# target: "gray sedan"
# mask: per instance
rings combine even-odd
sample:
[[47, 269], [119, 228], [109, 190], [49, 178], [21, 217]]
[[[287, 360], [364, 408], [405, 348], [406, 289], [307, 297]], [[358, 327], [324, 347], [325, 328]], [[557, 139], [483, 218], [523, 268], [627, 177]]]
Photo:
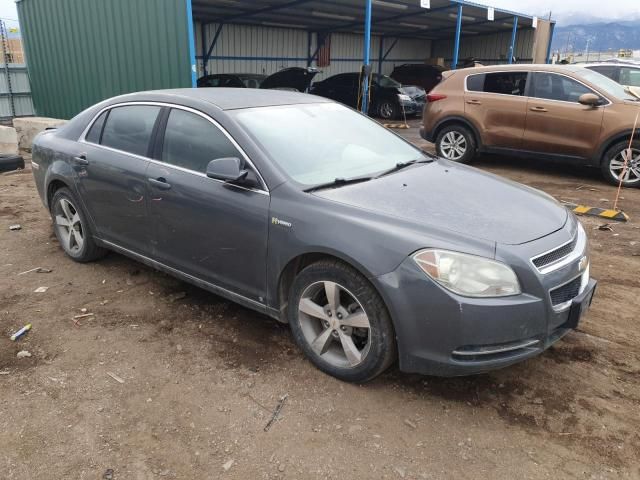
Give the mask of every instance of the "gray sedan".
[[326, 99], [298, 93], [244, 89], [187, 89], [138, 93], [114, 98], [89, 108], [58, 130], [44, 132], [36, 139], [33, 150], [33, 172], [39, 193], [52, 218], [57, 237], [66, 255], [79, 262], [93, 261], [113, 250], [288, 324], [298, 346], [319, 369], [346, 381], [363, 382], [383, 372], [397, 359], [402, 371], [445, 376], [471, 374], [503, 367], [538, 354], [574, 328], [591, 302], [596, 282], [590, 278], [586, 234], [574, 216], [546, 194], [463, 165], [433, 158], [366, 117]]

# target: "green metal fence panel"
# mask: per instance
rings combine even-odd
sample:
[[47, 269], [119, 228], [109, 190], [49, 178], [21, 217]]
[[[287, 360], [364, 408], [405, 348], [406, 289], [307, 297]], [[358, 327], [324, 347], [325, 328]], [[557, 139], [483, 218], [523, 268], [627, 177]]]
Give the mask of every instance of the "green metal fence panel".
[[186, 0], [18, 0], [18, 11], [35, 108], [38, 115], [60, 118], [70, 118], [84, 109], [104, 99], [120, 94], [144, 90], [187, 87], [192, 86], [188, 25]]

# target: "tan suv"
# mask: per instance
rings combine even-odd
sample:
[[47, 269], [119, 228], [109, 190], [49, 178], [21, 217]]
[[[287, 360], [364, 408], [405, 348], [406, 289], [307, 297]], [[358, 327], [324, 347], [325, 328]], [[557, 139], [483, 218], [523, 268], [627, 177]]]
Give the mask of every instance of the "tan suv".
[[640, 102], [621, 85], [594, 71], [571, 65], [503, 65], [498, 66], [462, 69], [444, 73], [442, 82], [429, 93], [425, 107], [421, 135], [427, 140], [435, 143], [439, 156], [465, 163], [471, 161], [476, 152], [503, 153], [544, 157], [600, 167], [605, 179], [617, 185], [622, 175], [624, 186], [640, 186], [640, 133], [636, 134], [628, 167], [625, 172], [624, 162], [635, 118], [640, 110]]

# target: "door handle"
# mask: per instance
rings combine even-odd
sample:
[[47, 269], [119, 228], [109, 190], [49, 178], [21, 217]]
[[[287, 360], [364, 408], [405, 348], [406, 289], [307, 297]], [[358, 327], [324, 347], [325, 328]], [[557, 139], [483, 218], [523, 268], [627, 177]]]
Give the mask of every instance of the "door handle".
[[89, 161], [87, 160], [85, 152], [76, 156], [74, 156], [72, 160], [75, 165], [81, 166], [85, 166], [89, 165]]
[[160, 177], [156, 179], [154, 178], [149, 178], [148, 180], [151, 185], [161, 190], [167, 190], [171, 189], [171, 185], [167, 182], [165, 178], [161, 177]]
[[481, 101], [477, 100], [467, 100], [466, 102], [467, 104], [476, 105], [481, 105], [482, 103]]
[[546, 108], [542, 107], [531, 107], [530, 110], [536, 112], [547, 112], [548, 110]]

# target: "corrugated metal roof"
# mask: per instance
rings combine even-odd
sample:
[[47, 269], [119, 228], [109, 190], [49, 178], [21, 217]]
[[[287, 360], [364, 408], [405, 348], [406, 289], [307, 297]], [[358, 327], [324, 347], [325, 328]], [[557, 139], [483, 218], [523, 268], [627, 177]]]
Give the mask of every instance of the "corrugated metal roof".
[[33, 98], [38, 114], [60, 118], [69, 118], [85, 108], [109, 97], [133, 91], [191, 86], [188, 25], [185, 0], [21, 0], [17, 5], [24, 40]]

